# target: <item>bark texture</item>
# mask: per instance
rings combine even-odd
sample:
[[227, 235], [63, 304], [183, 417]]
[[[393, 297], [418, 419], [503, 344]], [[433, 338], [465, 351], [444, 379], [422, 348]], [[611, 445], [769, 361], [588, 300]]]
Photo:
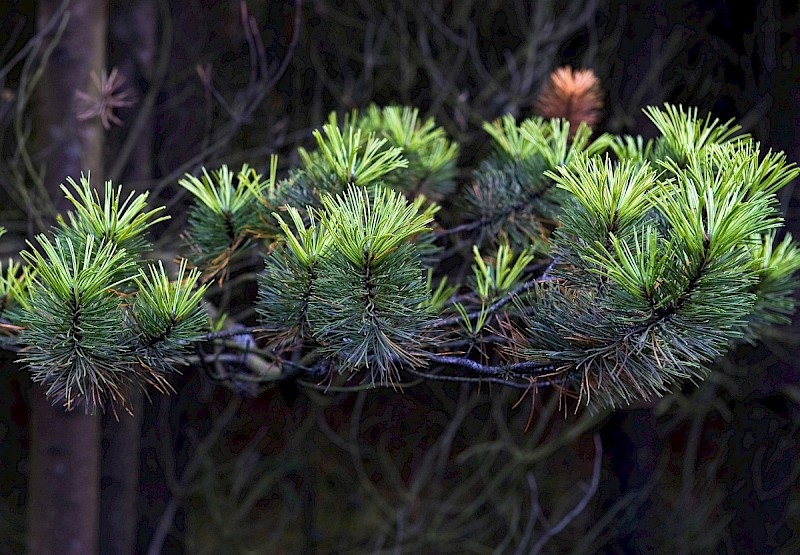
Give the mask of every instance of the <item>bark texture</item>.
[[[79, 408], [70, 413], [46, 400], [43, 387], [33, 384], [30, 394], [31, 428], [29, 493], [27, 519], [27, 549], [30, 554], [86, 555], [98, 552], [100, 464], [100, 416], [86, 414]], [[44, 184], [58, 210], [67, 208], [58, 187], [67, 176], [79, 177], [81, 172], [91, 171], [93, 183], [102, 183], [102, 130], [98, 118], [82, 121], [76, 116], [75, 91], [97, 93], [91, 75], [101, 75], [105, 62], [108, 4], [102, 0], [71, 0], [63, 17], [69, 17], [68, 23], [46, 66], [34, 108], [34, 124], [46, 171]], [[63, 0], [43, 0], [37, 4], [37, 28], [42, 29], [58, 10]], [[45, 41], [52, 41], [54, 36], [44, 36]]]

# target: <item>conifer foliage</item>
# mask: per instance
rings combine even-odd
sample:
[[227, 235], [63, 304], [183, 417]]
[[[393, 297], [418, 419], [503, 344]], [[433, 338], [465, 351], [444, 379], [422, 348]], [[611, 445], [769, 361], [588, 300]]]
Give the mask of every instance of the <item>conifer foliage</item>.
[[[290, 173], [261, 204], [271, 206], [280, 229], [276, 248], [268, 253], [260, 280], [259, 315], [279, 363], [291, 367], [290, 356], [304, 355], [309, 373], [369, 371], [370, 380], [382, 383], [401, 381], [404, 369], [416, 374], [424, 366], [434, 378], [497, 379], [515, 386], [545, 380], [558, 383], [583, 401], [614, 405], [665, 394], [680, 381], [702, 379], [711, 363], [735, 341], [751, 340], [767, 325], [784, 322], [793, 308], [794, 273], [800, 260], [790, 237], [777, 240], [781, 223], [774, 194], [798, 174], [782, 154], [765, 153], [733, 124], [699, 118], [696, 110], [667, 105], [645, 110], [661, 133], [654, 142], [635, 137], [591, 136], [585, 123], [572, 132], [568, 120], [533, 118], [518, 122], [509, 115], [484, 127], [495, 146], [489, 157], [476, 167], [463, 199], [465, 221], [454, 230], [439, 230], [433, 239], [425, 231], [434, 212], [420, 196], [407, 205], [387, 185], [412, 197], [420, 188], [409, 167], [443, 168], [454, 164], [456, 149], [430, 148], [432, 137], [446, 145], [439, 129], [404, 108], [370, 108], [363, 117], [354, 112], [339, 127], [334, 116], [316, 137], [319, 150], [301, 153], [303, 167]], [[419, 251], [433, 252], [446, 245], [474, 256], [473, 277], [462, 284], [449, 282], [461, 274], [444, 270], [436, 256], [420, 258]], [[425, 171], [430, 191], [446, 191], [449, 172]], [[426, 271], [441, 281], [421, 280]]]
[[[371, 386], [404, 384], [411, 378], [488, 381], [524, 388], [553, 384], [582, 403], [613, 406], [663, 395], [685, 380], [702, 380], [713, 361], [738, 341], [754, 341], [768, 326], [786, 323], [794, 308], [795, 271], [800, 267], [800, 252], [790, 236], [782, 233], [776, 193], [799, 174], [782, 153], [765, 152], [735, 125], [697, 116], [697, 110], [668, 105], [645, 110], [660, 134], [657, 138], [597, 136], [583, 122], [577, 128], [565, 119], [503, 117], [484, 126], [493, 149], [457, 187], [458, 148], [434, 122], [405, 107], [374, 108], [348, 114], [341, 124], [335, 115], [314, 135], [316, 149], [298, 151], [300, 163], [279, 180], [277, 158], [270, 159], [268, 179], [247, 164], [235, 172], [224, 166], [180, 181], [195, 200], [186, 235], [193, 270], [183, 261], [172, 281], [161, 263], [141, 269], [148, 246], [143, 233], [158, 220], [158, 211], [146, 211], [146, 195], [125, 197], [107, 184], [103, 202], [84, 179], [64, 191], [76, 207], [50, 236], [39, 236], [23, 255], [27, 269], [11, 264], [1, 283], [7, 326], [20, 326], [21, 359], [54, 398], [70, 408], [84, 396], [92, 403], [123, 399], [125, 386], [150, 383], [161, 389], [191, 343], [203, 339], [207, 321], [201, 306], [200, 275], [225, 276], [232, 256], [255, 247], [263, 256], [257, 303], [259, 349], [251, 342], [226, 342], [225, 347], [257, 353], [271, 370], [246, 382], [302, 378]], [[461, 222], [446, 230], [437, 221], [438, 200], [461, 208]], [[207, 342], [227, 338], [223, 332], [204, 337]], [[452, 260], [473, 261], [471, 269]]]
[[46, 387], [48, 397], [70, 409], [80, 405], [90, 411], [110, 401], [125, 406], [126, 388], [149, 384], [164, 392], [169, 388], [165, 376], [181, 364], [191, 343], [201, 338], [207, 323], [200, 302], [204, 288], [193, 290], [200, 276], [197, 271], [186, 271], [185, 263], [181, 264], [177, 281], [170, 281], [162, 264], [144, 269], [141, 261], [150, 246], [143, 234], [158, 220], [158, 210], [147, 211], [147, 194], [122, 196], [122, 189], [106, 184], [103, 198], [92, 188], [88, 177], [82, 177], [79, 184], [70, 179], [63, 190], [76, 209], [62, 219], [53, 236], [39, 235], [21, 255], [30, 271], [19, 276], [28, 283], [17, 283], [28, 291], [24, 294], [14, 293], [15, 306], [9, 307], [9, 318], [24, 329], [17, 340], [23, 347], [19, 358], [29, 369], [34, 381]]

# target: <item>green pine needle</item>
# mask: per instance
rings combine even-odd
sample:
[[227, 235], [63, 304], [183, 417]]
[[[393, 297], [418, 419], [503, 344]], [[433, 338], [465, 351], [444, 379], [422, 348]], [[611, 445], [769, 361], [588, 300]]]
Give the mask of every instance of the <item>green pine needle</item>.
[[224, 277], [229, 262], [249, 241], [252, 237], [264, 235], [264, 225], [260, 214], [264, 200], [263, 193], [274, 194], [276, 161], [273, 157], [271, 164], [271, 174], [268, 181], [245, 163], [236, 175], [225, 165], [209, 173], [204, 167], [200, 178], [188, 174], [178, 182], [194, 196], [197, 202], [190, 212], [189, 227], [185, 237], [192, 250], [191, 259], [195, 265], [204, 269], [211, 275], [219, 273]]
[[309, 220], [309, 226], [305, 224], [299, 211], [295, 207], [287, 206], [287, 211], [295, 227], [296, 232], [292, 231], [279, 214], [273, 213], [285, 235], [288, 246], [303, 266], [312, 268], [318, 257], [322, 255], [330, 243], [331, 235], [326, 233], [324, 224], [317, 222], [312, 208], [307, 208]]
[[33, 272], [30, 266], [21, 264], [9, 258], [4, 269], [1, 261], [0, 264], [0, 315], [7, 317], [7, 310], [13, 310], [19, 306], [28, 306], [28, 290], [33, 278]]
[[[496, 154], [505, 157], [510, 160], [520, 160], [529, 158], [538, 152], [539, 145], [529, 139], [530, 135], [522, 133], [521, 126], [517, 125], [516, 118], [511, 114], [507, 114], [491, 123], [485, 122], [482, 129], [487, 132], [493, 140], [492, 145]], [[534, 118], [527, 123], [532, 127], [542, 127], [546, 126], [544, 118]]]
[[335, 361], [340, 372], [368, 370], [373, 383], [387, 384], [399, 381], [398, 368], [405, 366], [417, 367], [423, 364], [420, 347], [430, 319], [429, 311], [419, 309], [429, 296], [421, 266], [417, 262], [412, 245], [404, 244], [388, 253], [378, 262], [354, 264], [342, 253], [335, 251], [321, 261], [308, 306], [308, 320], [313, 336], [322, 346], [322, 352]]
[[[378, 139], [371, 133], [362, 139], [362, 131], [349, 126], [344, 133], [333, 121], [323, 126], [322, 132], [315, 130], [313, 134], [319, 149], [331, 170], [343, 184], [369, 185], [374, 183], [386, 174], [396, 169], [407, 167], [408, 163], [402, 156], [401, 149], [394, 147], [386, 147], [386, 139]], [[315, 160], [305, 151], [301, 149], [299, 153], [306, 168], [316, 164]]]
[[[526, 310], [527, 335], [532, 346], [526, 353], [535, 361], [550, 361], [569, 377], [584, 402], [614, 405], [662, 395], [684, 379], [701, 379], [708, 371], [708, 365], [728, 348], [731, 341], [750, 339], [768, 324], [782, 322], [793, 307], [794, 272], [798, 267], [798, 251], [790, 239], [773, 248], [774, 231], [780, 224], [775, 193], [799, 173], [781, 154], [760, 154], [758, 147], [747, 138], [734, 137], [737, 127], [697, 118], [696, 111], [669, 107], [649, 112], [664, 133], [652, 155], [667, 157], [656, 162], [664, 171], [654, 172], [643, 153], [649, 148], [632, 139], [617, 146], [633, 152], [617, 163], [585, 158], [546, 174], [571, 194], [572, 201], [565, 206], [561, 227], [554, 236], [554, 250], [560, 261], [551, 274], [561, 281], [540, 286], [534, 306]], [[682, 148], [668, 149], [669, 141], [676, 141]]]
[[112, 243], [105, 243], [96, 248], [94, 236], [87, 237], [83, 252], [77, 251], [71, 239], [57, 237], [53, 242], [42, 234], [36, 237], [42, 252], [33, 248], [21, 254], [35, 270], [27, 301], [19, 312], [19, 321], [25, 328], [19, 341], [30, 346], [22, 352], [19, 360], [29, 367], [34, 382], [47, 386], [47, 396], [63, 404], [68, 409], [85, 400], [87, 410], [110, 399], [124, 398], [124, 387], [137, 381], [128, 364], [130, 344], [123, 325], [119, 298], [111, 291], [131, 278], [117, 278], [122, 273], [127, 273], [134, 265], [126, 252]]
[[160, 371], [170, 371], [184, 357], [192, 342], [201, 340], [208, 327], [208, 318], [201, 304], [203, 296], [209, 284], [197, 286], [201, 274], [195, 269], [187, 271], [187, 261], [182, 259], [176, 280], [170, 280], [160, 261], [157, 267], [150, 265], [148, 273], [141, 269], [135, 280], [138, 290], [132, 312], [139, 349], [142, 353], [142, 364]]
[[622, 135], [624, 136], [615, 136], [609, 146], [617, 158], [620, 162], [627, 161], [638, 164], [653, 160], [653, 151], [655, 143], [653, 139], [645, 140], [640, 136]]
[[322, 200], [325, 211], [323, 221], [326, 229], [330, 230], [332, 246], [341, 253], [353, 264], [360, 267], [379, 263], [388, 255], [410, 239], [430, 229], [429, 225], [433, 220], [433, 208], [422, 212], [418, 204], [409, 204], [402, 194], [394, 192], [387, 188], [378, 186], [371, 192], [366, 189], [350, 186], [344, 194], [335, 197], [325, 196]]
[[733, 119], [721, 124], [717, 118], [712, 120], [710, 114], [704, 119], [699, 118], [697, 108], [690, 108], [686, 110], [680, 105], [676, 106], [665, 102], [663, 108], [650, 106], [644, 109], [645, 114], [655, 125], [662, 135], [655, 143], [653, 154], [657, 160], [665, 160], [670, 159], [679, 165], [685, 164], [690, 157], [699, 153], [709, 145], [748, 139], [747, 135], [737, 135], [741, 127], [733, 124]]
[[497, 244], [497, 237], [506, 237], [514, 249], [525, 249], [532, 245], [543, 245], [550, 231], [548, 223], [559, 218], [564, 203], [568, 197], [555, 187], [552, 172], [561, 167], [580, 163], [586, 157], [597, 155], [608, 149], [612, 142], [610, 135], [604, 134], [590, 142], [591, 130], [582, 123], [571, 138], [569, 121], [559, 119], [545, 120], [541, 118], [526, 119], [517, 125], [513, 117], [508, 115], [490, 124], [485, 124], [484, 128], [493, 139], [494, 153], [474, 171], [474, 183], [466, 198], [468, 215], [473, 216], [481, 232], [481, 238]]
[[521, 138], [528, 141], [533, 147], [533, 153], [542, 157], [550, 170], [563, 165], [569, 165], [576, 156], [583, 154], [590, 157], [601, 153], [610, 147], [612, 140], [611, 135], [603, 134], [590, 143], [591, 130], [585, 123], [581, 122], [574, 135], [570, 137], [570, 124], [568, 120], [561, 119], [543, 120], [537, 118], [523, 121], [520, 125], [519, 132]]
[[521, 276], [535, 258], [534, 254], [530, 251], [521, 253], [515, 257], [512, 249], [506, 244], [501, 244], [498, 248], [492, 264], [492, 260], [487, 264], [477, 247], [473, 245], [474, 262], [473, 267], [473, 287], [482, 301], [486, 303], [495, 301], [519, 285]]
[[68, 214], [68, 223], [61, 219], [61, 232], [68, 235], [77, 242], [84, 242], [87, 236], [93, 236], [104, 242], [111, 242], [127, 250], [130, 254], [138, 256], [148, 247], [142, 236], [150, 227], [169, 218], [169, 216], [156, 217], [163, 207], [147, 211], [147, 201], [149, 193], [136, 194], [132, 192], [124, 199], [121, 186], [114, 189], [111, 182], [105, 182], [102, 202], [97, 191], [91, 187], [89, 175], [82, 175], [78, 184], [71, 178], [67, 178], [67, 185], [60, 185], [66, 199], [74, 205], [75, 211]]
[[261, 180], [261, 176], [245, 164], [236, 175], [225, 165], [210, 173], [204, 167], [200, 178], [187, 173], [178, 183], [192, 194], [197, 200], [213, 212], [222, 217], [228, 217], [251, 205], [257, 204], [258, 196], [269, 183]]
[[354, 126], [361, 130], [386, 139], [388, 146], [400, 149], [404, 158], [409, 162], [405, 168], [397, 168], [383, 176], [382, 180], [392, 187], [410, 194], [422, 193], [432, 197], [440, 198], [452, 191], [455, 185], [454, 180], [456, 174], [459, 151], [459, 145], [449, 140], [444, 130], [431, 118], [424, 120], [420, 119], [418, 109], [398, 106], [388, 106], [380, 108], [372, 104], [363, 116], [353, 115]]
[[[659, 193], [656, 186], [656, 176], [647, 163], [637, 164], [627, 161], [620, 164], [612, 163], [610, 159], [588, 158], [584, 156], [569, 166], [558, 167], [557, 171], [549, 171], [544, 174], [556, 182], [559, 187], [571, 193], [573, 199], [583, 207], [584, 213], [591, 219], [573, 232], [584, 240], [590, 242], [604, 239], [610, 233], [618, 234], [641, 221], [654, 204]], [[595, 230], [600, 232], [600, 237], [595, 234]]]
[[771, 232], [759, 238], [751, 248], [754, 270], [758, 280], [753, 289], [756, 299], [755, 306], [748, 319], [745, 339], [752, 341], [769, 326], [789, 324], [796, 307], [794, 293], [800, 283], [795, 275], [800, 268], [800, 250], [790, 234], [786, 234], [783, 240], [778, 243], [775, 232]]
[[[472, 372], [494, 372], [488, 360], [522, 362], [498, 367], [495, 376], [536, 379], [543, 368], [577, 393], [580, 402], [613, 406], [663, 395], [685, 380], [702, 380], [713, 361], [737, 341], [756, 339], [769, 326], [786, 323], [794, 310], [800, 249], [789, 236], [778, 240], [781, 225], [777, 193], [800, 174], [783, 153], [764, 152], [732, 122], [700, 117], [697, 110], [668, 104], [644, 110], [662, 135], [651, 142], [635, 136], [593, 138], [586, 124], [570, 130], [569, 121], [532, 118], [519, 122], [511, 114], [483, 126], [492, 142], [492, 152], [475, 171], [466, 189], [465, 221], [454, 233], [474, 232], [472, 275], [465, 288], [449, 284], [443, 266], [426, 267], [437, 238], [463, 258], [463, 242], [430, 233], [437, 207], [426, 198], [442, 198], [454, 189], [459, 146], [418, 110], [397, 105], [349, 113], [340, 127], [334, 114], [315, 135], [317, 148], [311, 152], [299, 149], [302, 165], [278, 181], [276, 156], [266, 180], [246, 164], [237, 173], [225, 166], [179, 182], [195, 199], [187, 231], [195, 265], [224, 271], [231, 256], [255, 237], [273, 240], [264, 259], [264, 271], [258, 277], [258, 303], [255, 309], [278, 362], [295, 360], [292, 371], [348, 372], [369, 383], [398, 383], [401, 369], [419, 367], [438, 358], [429, 354], [451, 353], [467, 344], [462, 362], [456, 356], [438, 357], [441, 364], [464, 363]], [[74, 210], [59, 221], [56, 238], [41, 235], [21, 254], [26, 267], [10, 262], [0, 267], [0, 309], [10, 335], [21, 329], [21, 359], [50, 397], [69, 408], [125, 401], [126, 388], [148, 384], [167, 390], [166, 375], [186, 360], [191, 344], [203, 340], [208, 327], [199, 272], [181, 263], [172, 281], [160, 262], [141, 270], [139, 262], [146, 248], [145, 232], [165, 218], [147, 207], [147, 194], [125, 196], [108, 182], [101, 193], [91, 188], [88, 177], [67, 181], [63, 189]], [[535, 249], [553, 259], [543, 275], [531, 274]]]

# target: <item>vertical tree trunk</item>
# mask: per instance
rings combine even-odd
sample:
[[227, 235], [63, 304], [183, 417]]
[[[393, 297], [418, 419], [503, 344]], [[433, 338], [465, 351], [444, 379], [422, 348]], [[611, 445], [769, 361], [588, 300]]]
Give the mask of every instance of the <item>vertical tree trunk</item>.
[[[104, 555], [133, 555], [136, 551], [140, 468], [140, 449], [142, 429], [143, 394], [138, 388], [132, 388], [126, 396], [133, 414], [119, 414], [119, 421], [109, 414], [105, 415], [103, 426], [103, 454], [101, 466], [102, 478], [100, 528], [100, 552]], [[127, 118], [123, 117], [123, 140], [127, 140], [134, 126], [134, 118], [145, 118], [130, 154], [130, 158], [121, 175], [122, 184], [145, 181], [152, 178], [153, 165], [152, 156], [153, 127], [152, 118], [142, 105], [142, 98], [148, 92], [136, 83], [145, 83], [149, 86], [159, 86], [154, 81], [156, 68], [158, 23], [158, 10], [155, 0], [132, 0], [128, 3], [117, 5], [110, 16], [111, 42], [116, 58], [108, 63], [117, 66], [126, 86], [132, 88], [138, 94], [139, 108]]]
[[140, 441], [142, 424], [143, 394], [139, 389], [131, 389], [126, 398], [133, 414], [121, 413], [117, 421], [112, 414], [104, 414], [103, 431], [103, 450], [101, 468], [102, 473], [100, 505], [100, 552], [104, 555], [133, 555], [136, 548], [140, 466]]
[[[68, 413], [60, 406], [52, 406], [39, 385], [33, 385], [30, 396], [31, 422], [30, 469], [27, 523], [27, 547], [30, 554], [86, 555], [98, 552], [100, 441], [100, 416], [84, 414], [80, 408]], [[45, 185], [59, 210], [65, 208], [59, 186], [66, 176], [78, 177], [81, 171], [91, 171], [93, 183], [102, 182], [102, 130], [98, 120], [78, 121], [73, 101], [76, 91], [97, 92], [91, 80], [92, 72], [100, 76], [105, 63], [107, 16], [107, 2], [103, 0], [72, 0], [68, 7], [69, 22], [47, 65], [38, 88], [34, 115], [35, 127], [46, 167]], [[57, 10], [63, 0], [43, 0], [38, 3], [37, 25], [41, 30]]]

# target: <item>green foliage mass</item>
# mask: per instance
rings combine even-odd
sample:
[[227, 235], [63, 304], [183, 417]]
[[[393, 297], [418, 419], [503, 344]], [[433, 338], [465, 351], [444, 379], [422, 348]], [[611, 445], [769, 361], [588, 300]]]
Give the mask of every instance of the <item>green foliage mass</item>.
[[427, 311], [420, 306], [428, 295], [427, 284], [411, 239], [426, 230], [433, 217], [433, 209], [422, 211], [420, 204], [409, 204], [401, 194], [379, 185], [369, 190], [351, 185], [343, 195], [323, 197], [318, 224], [314, 219], [306, 228], [296, 210], [290, 210], [296, 229], [296, 234], [276, 215], [287, 235], [287, 245], [268, 256], [265, 271], [260, 280], [260, 315], [269, 332], [282, 340], [307, 339], [320, 344], [320, 352], [338, 361], [340, 371], [366, 367], [371, 369], [373, 379], [386, 383], [395, 379], [395, 368], [401, 364], [421, 365], [417, 350], [428, 319]]
[[154, 218], [159, 210], [147, 211], [146, 195], [129, 195], [123, 202], [121, 188], [113, 189], [110, 183], [106, 184], [103, 199], [92, 189], [88, 178], [81, 177], [80, 185], [70, 180], [71, 189], [63, 188], [76, 210], [60, 220], [53, 237], [41, 234], [21, 256], [27, 264], [27, 272], [6, 274], [7, 299], [16, 302], [8, 310], [9, 320], [24, 328], [16, 341], [23, 346], [19, 358], [30, 370], [33, 381], [44, 385], [48, 397], [70, 409], [82, 405], [89, 411], [110, 402], [124, 407], [127, 389], [150, 384], [163, 391], [169, 388], [165, 376], [181, 364], [192, 342], [202, 339], [207, 320], [200, 302], [205, 287], [192, 292], [199, 278], [197, 270], [187, 273], [182, 263], [177, 282], [170, 282], [161, 263], [146, 273], [140, 266], [149, 244], [142, 234], [159, 219]]
[[682, 151], [682, 164], [672, 158], [654, 160], [655, 168], [638, 156], [616, 163], [592, 158], [548, 174], [575, 199], [563, 214], [562, 225], [553, 236], [553, 251], [559, 266], [554, 272], [561, 280], [540, 287], [533, 308], [527, 316], [528, 356], [557, 364], [586, 401], [593, 395], [607, 405], [665, 394], [682, 379], [702, 379], [712, 361], [726, 351], [732, 341], [755, 337], [755, 329], [769, 322], [784, 322], [795, 282], [792, 276], [800, 264], [795, 247], [785, 241], [776, 247], [775, 229], [781, 225], [776, 208], [775, 192], [799, 173], [780, 156], [762, 156], [745, 140], [729, 141], [728, 127], [715, 128], [713, 123], [686, 121], [697, 116], [668, 107], [667, 112], [648, 111], [655, 121], [678, 129], [667, 128], [665, 136], [695, 141]]
[[[359, 386], [406, 383], [408, 376], [471, 381], [488, 380], [522, 388], [553, 384], [582, 403], [613, 406], [664, 395], [685, 380], [702, 380], [714, 360], [739, 341], [755, 341], [769, 326], [786, 323], [792, 313], [800, 250], [782, 230], [776, 193], [799, 174], [782, 153], [765, 152], [733, 123], [698, 117], [697, 110], [667, 105], [644, 110], [661, 134], [657, 138], [593, 136], [584, 124], [571, 133], [568, 121], [505, 117], [484, 126], [493, 148], [465, 182], [457, 183], [459, 149], [432, 120], [420, 118], [417, 110], [393, 106], [350, 113], [341, 124], [335, 115], [313, 135], [317, 148], [297, 152], [300, 164], [278, 180], [276, 157], [270, 159], [268, 179], [246, 164], [237, 173], [225, 167], [180, 180], [194, 199], [186, 236], [195, 270], [181, 262], [177, 281], [170, 280], [162, 263], [142, 269], [146, 230], [158, 220], [158, 210], [147, 211], [145, 195], [125, 197], [108, 184], [102, 201], [85, 180], [64, 190], [76, 209], [61, 220], [52, 237], [40, 235], [23, 257], [28, 266], [9, 265], [0, 282], [0, 297], [8, 331], [22, 325], [20, 358], [54, 398], [70, 407], [83, 397], [94, 403], [123, 398], [127, 385], [149, 383], [165, 389], [164, 378], [202, 336], [207, 321], [200, 306], [204, 288], [195, 288], [200, 274], [226, 276], [232, 256], [255, 246], [263, 255], [256, 308], [263, 349], [250, 342], [239, 348], [266, 370], [247, 382], [299, 378], [356, 380]], [[445, 230], [435, 219], [439, 207], [429, 198], [458, 208], [456, 226]]]
[[[514, 386], [553, 380], [588, 404], [614, 405], [665, 394], [681, 381], [702, 379], [712, 362], [738, 340], [753, 341], [767, 326], [786, 322], [793, 309], [794, 274], [800, 263], [792, 238], [780, 238], [776, 193], [799, 173], [780, 153], [765, 153], [734, 124], [698, 117], [697, 110], [668, 105], [645, 109], [660, 133], [658, 138], [591, 136], [591, 130], [583, 124], [572, 135], [566, 120], [533, 118], [517, 123], [510, 115], [483, 126], [492, 142], [491, 154], [475, 168], [461, 195], [453, 195], [457, 149], [430, 120], [422, 122], [416, 111], [396, 106], [350, 114], [340, 126], [335, 116], [315, 135], [317, 150], [299, 152], [302, 164], [262, 196], [261, 205], [272, 209], [277, 226], [259, 283], [258, 313], [278, 364], [297, 370], [288, 359], [300, 357], [310, 375], [368, 370], [369, 382], [398, 382], [423, 368], [444, 379], [497, 379]], [[453, 229], [426, 232], [434, 213], [416, 193], [422, 191], [462, 207], [462, 223]], [[445, 261], [442, 248], [449, 245], [451, 255], [475, 258], [471, 279]]]

